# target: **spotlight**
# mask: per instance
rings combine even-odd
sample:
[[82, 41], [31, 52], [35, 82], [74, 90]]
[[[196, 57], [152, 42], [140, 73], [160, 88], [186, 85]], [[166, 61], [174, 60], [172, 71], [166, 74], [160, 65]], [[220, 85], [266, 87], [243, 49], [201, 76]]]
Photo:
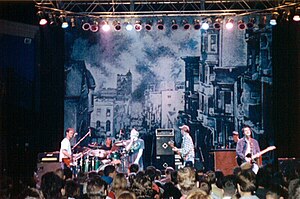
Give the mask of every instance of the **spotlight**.
[[116, 31], [120, 31], [121, 29], [121, 25], [119, 21], [113, 21], [114, 30]]
[[277, 12], [273, 12], [272, 15], [270, 22], [270, 25], [274, 26], [277, 25], [277, 20], [279, 13]]
[[250, 18], [247, 24], [247, 28], [250, 29], [252, 29], [254, 27], [255, 19], [256, 18]]
[[258, 26], [260, 29], [265, 28], [266, 24], [267, 18], [266, 16], [263, 16], [259, 18], [259, 22]]
[[75, 17], [72, 17], [70, 20], [71, 24], [71, 26], [73, 29], [76, 25], [76, 21]]
[[90, 26], [91, 26], [88, 22], [84, 22], [86, 23], [83, 23], [82, 28], [85, 32], [86, 31], [90, 30]]
[[66, 19], [66, 16], [64, 15], [62, 15], [59, 17], [61, 22], [61, 27], [65, 29], [66, 27], [67, 29], [69, 25]]
[[[98, 32], [99, 28], [97, 19], [96, 21], [95, 19], [92, 24], [90, 26], [90, 31], [96, 33], [94, 32]], [[104, 26], [102, 26], [102, 29], [105, 30]]]
[[46, 19], [44, 12], [40, 11], [39, 12], [38, 10], [37, 15], [39, 19], [39, 25], [43, 26], [47, 24], [48, 22]]
[[145, 26], [145, 29], [148, 31], [152, 30], [152, 21], [151, 20], [147, 22]]
[[183, 20], [182, 22], [184, 30], [186, 30], [190, 29], [190, 25], [187, 20]]
[[195, 30], [199, 30], [201, 28], [200, 21], [199, 19], [194, 19], [194, 28]]
[[175, 19], [173, 19], [171, 23], [172, 24], [171, 27], [172, 30], [177, 30], [179, 28], [178, 24], [177, 24]]
[[141, 31], [142, 29], [141, 21], [136, 21], [134, 27], [136, 31]]
[[[107, 21], [102, 21], [101, 24], [101, 29], [105, 32], [106, 32], [110, 30], [110, 27]], [[98, 28], [98, 24], [97, 22], [97, 26]]]
[[227, 20], [226, 26], [225, 24], [226, 28], [227, 30], [228, 28], [228, 30], [233, 28], [234, 24], [233, 25], [234, 21], [234, 20], [230, 18]]
[[238, 22], [238, 26], [239, 30], [243, 30], [247, 27], [246, 26], [243, 20], [239, 20]]
[[164, 30], [164, 23], [162, 19], [159, 19], [157, 22], [157, 26], [158, 30]]
[[300, 22], [300, 7], [297, 7], [295, 10], [295, 15], [293, 16], [293, 20], [298, 22], [299, 20]]
[[220, 30], [221, 28], [222, 19], [223, 18], [219, 17], [215, 19], [215, 24], [214, 22], [213, 26], [215, 30]]
[[127, 31], [129, 31], [133, 30], [133, 25], [129, 22], [125, 22], [125, 27]]

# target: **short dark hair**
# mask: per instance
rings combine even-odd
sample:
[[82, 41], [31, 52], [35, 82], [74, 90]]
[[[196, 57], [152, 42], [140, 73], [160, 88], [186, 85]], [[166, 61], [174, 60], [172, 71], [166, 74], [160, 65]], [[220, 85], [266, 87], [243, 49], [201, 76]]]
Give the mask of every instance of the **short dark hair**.
[[115, 172], [116, 169], [115, 166], [111, 165], [107, 165], [104, 169], [104, 174], [105, 176], [109, 176], [109, 174]]
[[237, 177], [237, 184], [239, 184], [242, 192], [253, 192], [257, 189], [256, 184], [256, 177], [255, 173], [251, 170], [242, 170], [238, 176]]
[[139, 165], [134, 163], [129, 166], [129, 170], [132, 174], [134, 172], [135, 173], [139, 171]]

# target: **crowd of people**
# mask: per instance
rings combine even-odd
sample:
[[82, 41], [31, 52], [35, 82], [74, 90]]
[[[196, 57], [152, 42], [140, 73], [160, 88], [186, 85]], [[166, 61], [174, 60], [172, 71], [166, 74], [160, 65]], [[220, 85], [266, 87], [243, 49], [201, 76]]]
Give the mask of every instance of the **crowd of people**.
[[[273, 165], [266, 165], [259, 167], [254, 156], [260, 153], [258, 142], [251, 137], [251, 130], [249, 126], [242, 129], [244, 137], [240, 139], [236, 138], [236, 151], [239, 162], [239, 166], [232, 168], [232, 173], [224, 176], [221, 170], [214, 171], [203, 168], [197, 170], [194, 166], [194, 147], [189, 128], [186, 124], [180, 127], [182, 136], [182, 141], [181, 148], [172, 147], [173, 151], [181, 155], [184, 161], [183, 167], [177, 169], [170, 167], [160, 170], [153, 166], [144, 167], [142, 160], [143, 149], [145, 148], [143, 140], [139, 138], [139, 134], [137, 130], [133, 129], [130, 134], [130, 138], [124, 145], [125, 150], [128, 151], [130, 161], [127, 170], [122, 170], [118, 169], [121, 165], [112, 163], [104, 165], [103, 169], [93, 170], [87, 172], [81, 171], [75, 174], [70, 165], [70, 160], [72, 163], [72, 150], [70, 142], [75, 133], [74, 129], [68, 128], [65, 133], [65, 137], [61, 143], [60, 155], [61, 167], [54, 171], [49, 171], [38, 178], [35, 174], [29, 182], [24, 182], [20, 181], [16, 182], [7, 177], [0, 180], [0, 199], [16, 198], [17, 199], [103, 199], [101, 198], [111, 199], [223, 199], [237, 198], [244, 199], [278, 199], [282, 198], [291, 199], [300, 199], [300, 166], [298, 162], [283, 168], [279, 169]], [[110, 141], [105, 147], [111, 148]], [[248, 154], [254, 155], [249, 157]]]
[[118, 172], [115, 165], [108, 164], [103, 170], [97, 172], [93, 171], [85, 173], [79, 173], [75, 177], [69, 168], [59, 169], [45, 173], [41, 178], [40, 182], [32, 180], [32, 183], [25, 184], [21, 182], [14, 183], [8, 179], [1, 179], [1, 187], [0, 198], [5, 199], [9, 198], [24, 199], [98, 199], [106, 198], [107, 199], [211, 199], [227, 199], [231, 198], [250, 199], [260, 198], [273, 199], [285, 198], [296, 199], [300, 199], [300, 169], [299, 165], [276, 173], [271, 166], [261, 167], [256, 175], [252, 170], [251, 163], [245, 163], [237, 167], [232, 169], [232, 174], [224, 176], [222, 171], [209, 171], [197, 170], [189, 165], [176, 170], [172, 166], [160, 171], [153, 166], [148, 166], [144, 170], [140, 170], [139, 165], [132, 163], [126, 173]]

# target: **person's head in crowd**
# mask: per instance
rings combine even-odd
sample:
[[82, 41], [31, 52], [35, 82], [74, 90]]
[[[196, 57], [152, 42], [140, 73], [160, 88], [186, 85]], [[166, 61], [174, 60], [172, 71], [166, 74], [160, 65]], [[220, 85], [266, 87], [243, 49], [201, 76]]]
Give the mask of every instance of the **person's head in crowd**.
[[59, 176], [60, 178], [64, 180], [64, 170], [61, 168], [59, 168], [55, 170], [55, 174]]
[[168, 176], [170, 176], [172, 171], [174, 171], [174, 168], [172, 167], [166, 167], [165, 171], [165, 175]]
[[162, 174], [161, 170], [157, 169], [156, 168], [156, 173], [155, 180], [160, 180], [162, 175]]
[[237, 185], [238, 191], [241, 196], [248, 195], [253, 195], [257, 188], [256, 183], [256, 177], [255, 173], [251, 170], [242, 170], [240, 174], [237, 177]]
[[61, 192], [63, 188], [63, 180], [57, 175], [53, 172], [47, 172], [42, 176], [41, 183], [41, 189], [45, 198], [46, 199], [58, 199], [62, 197], [62, 193]]
[[198, 189], [198, 190], [192, 192], [185, 198], [188, 199], [211, 199], [211, 197], [203, 191]]
[[223, 197], [232, 197], [236, 194], [237, 190], [236, 180], [236, 176], [232, 175], [228, 175], [224, 177], [222, 181]]
[[176, 186], [178, 183], [178, 172], [175, 170], [171, 172], [171, 182], [173, 182]]
[[239, 139], [239, 133], [237, 131], [233, 131], [232, 135], [233, 137], [233, 141], [236, 143]]
[[133, 184], [131, 185], [130, 190], [134, 192], [137, 198], [149, 198], [149, 199], [154, 197], [157, 193], [154, 191], [152, 187], [153, 183], [149, 177], [150, 176], [144, 175], [142, 176], [140, 176], [135, 179]]
[[211, 171], [209, 171], [206, 173], [208, 178], [209, 183], [211, 184], [215, 184], [217, 179], [216, 176], [215, 172], [210, 170]]
[[285, 199], [279, 195], [276, 191], [267, 191], [266, 196], [265, 198], [268, 199]]
[[[42, 191], [39, 190], [35, 188], [31, 188], [27, 187], [29, 188], [25, 188], [19, 196], [18, 199], [44, 199], [44, 197]], [[4, 195], [0, 195], [0, 199], [1, 197], [2, 196]]]
[[212, 189], [211, 185], [208, 181], [207, 179], [203, 178], [197, 183], [199, 183], [198, 188], [203, 191], [208, 195], [210, 194]]
[[216, 181], [216, 185], [218, 188], [222, 188], [222, 181], [224, 177], [224, 175], [222, 171], [218, 170], [216, 171], [215, 172]]
[[130, 165], [129, 168], [129, 173], [137, 173], [139, 170], [139, 165], [134, 163]]
[[181, 191], [185, 194], [191, 190], [195, 188], [196, 183], [195, 182], [195, 171], [189, 167], [183, 167], [185, 168], [181, 168], [178, 170], [178, 174], [177, 178], [178, 180], [178, 184], [179, 186]]
[[134, 192], [126, 191], [122, 191], [118, 197], [115, 198], [118, 199], [136, 199], [136, 196]]
[[289, 185], [288, 190], [289, 199], [299, 199], [300, 197], [300, 179], [295, 179], [291, 181], [290, 181]]
[[87, 185], [86, 192], [87, 190], [87, 195], [89, 198], [90, 199], [102, 199], [106, 198], [107, 192], [107, 183], [98, 176], [96, 176], [88, 180]]
[[107, 165], [104, 169], [104, 176], [109, 176], [114, 177], [116, 174], [116, 169], [114, 165]]
[[148, 166], [145, 171], [145, 175], [149, 177], [152, 181], [152, 183], [155, 179], [156, 175], [156, 168], [153, 166]]
[[233, 175], [237, 176], [241, 171], [241, 167], [239, 166], [237, 166], [233, 168]]
[[114, 191], [115, 195], [117, 196], [119, 195], [121, 191], [123, 191], [127, 189], [128, 185], [126, 177], [124, 173], [118, 173], [114, 178], [111, 186], [111, 190]]
[[74, 198], [76, 199], [80, 197], [80, 185], [76, 182], [73, 180], [67, 180], [65, 184], [65, 196], [69, 198]]

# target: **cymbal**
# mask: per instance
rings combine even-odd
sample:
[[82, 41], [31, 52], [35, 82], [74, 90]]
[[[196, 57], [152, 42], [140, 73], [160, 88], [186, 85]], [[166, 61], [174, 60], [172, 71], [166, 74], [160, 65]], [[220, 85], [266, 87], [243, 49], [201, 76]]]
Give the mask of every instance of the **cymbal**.
[[126, 141], [120, 140], [122, 141], [118, 141], [114, 143], [114, 145], [120, 147], [124, 147], [126, 143]]
[[88, 146], [92, 148], [100, 148], [101, 146], [96, 142], [91, 142], [93, 143], [89, 143]]

